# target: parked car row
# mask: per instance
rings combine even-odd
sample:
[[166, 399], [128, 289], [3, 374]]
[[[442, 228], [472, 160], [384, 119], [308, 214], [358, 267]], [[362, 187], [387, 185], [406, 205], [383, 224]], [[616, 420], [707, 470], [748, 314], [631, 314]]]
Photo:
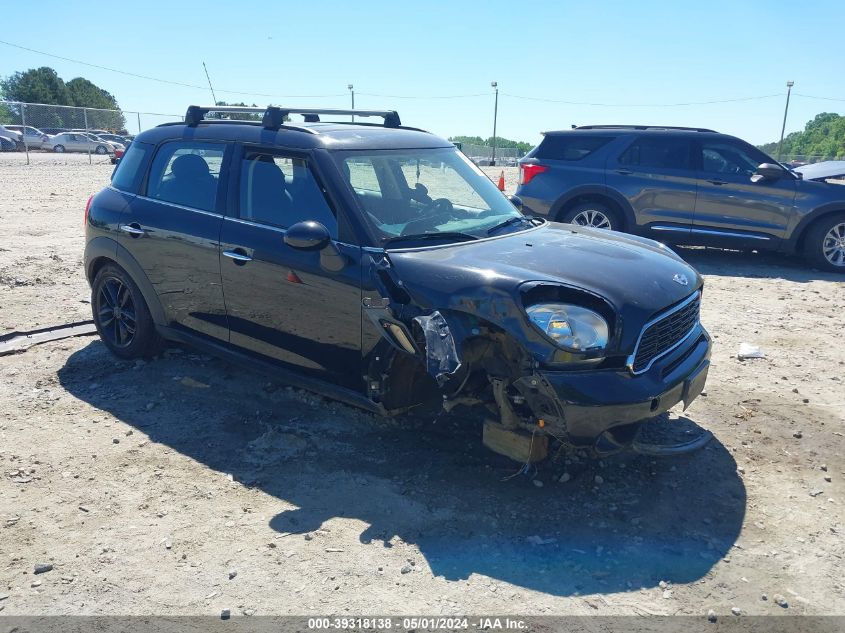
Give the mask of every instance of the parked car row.
[[[117, 158], [123, 153], [133, 137], [114, 134], [103, 130], [93, 130], [50, 128], [43, 130], [31, 126], [15, 125], [0, 126], [0, 138], [5, 138], [8, 142], [2, 144], [3, 151], [21, 151], [25, 149], [34, 150], [34, 149], [57, 152], [80, 152], [111, 155]], [[7, 148], [10, 141], [15, 146]]]

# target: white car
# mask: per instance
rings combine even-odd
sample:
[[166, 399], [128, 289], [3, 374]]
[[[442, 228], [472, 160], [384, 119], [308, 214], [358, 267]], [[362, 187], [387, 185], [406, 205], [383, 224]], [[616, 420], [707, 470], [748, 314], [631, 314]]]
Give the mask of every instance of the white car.
[[49, 142], [51, 150], [58, 153], [65, 152], [89, 152], [103, 155], [114, 153], [115, 146], [108, 142], [97, 138], [96, 136], [85, 133], [73, 132], [64, 132], [51, 137]]

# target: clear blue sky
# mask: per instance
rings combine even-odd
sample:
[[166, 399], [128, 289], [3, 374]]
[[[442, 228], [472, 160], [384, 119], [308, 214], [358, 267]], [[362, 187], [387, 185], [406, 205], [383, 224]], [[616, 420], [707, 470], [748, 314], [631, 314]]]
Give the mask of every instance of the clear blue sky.
[[[787, 80], [795, 81], [786, 132], [801, 129], [807, 120], [822, 111], [845, 113], [845, 84], [843, 80], [845, 4], [842, 0], [789, 1], [625, 2], [524, 1], [332, 2], [240, 1], [215, 4], [151, 0], [143, 2], [4, 2], [2, 40], [74, 59], [177, 82], [206, 86], [202, 60], [207, 64], [219, 100], [344, 107], [349, 105], [348, 83], [354, 83], [358, 108], [397, 108], [404, 122], [444, 135], [492, 135], [493, 107], [492, 79], [500, 84], [498, 135], [536, 143], [540, 131], [590, 123], [640, 123], [713, 127], [757, 143], [775, 140], [780, 134]], [[111, 92], [124, 109], [179, 114], [189, 103], [210, 103], [209, 90], [162, 84], [64, 61], [0, 44], [0, 76], [44, 65], [54, 67], [65, 81], [82, 75]], [[671, 107], [643, 106], [744, 98], [777, 95], [753, 101]], [[511, 95], [543, 99], [612, 104], [608, 107], [525, 100]], [[433, 98], [453, 95], [481, 95], [463, 98]], [[335, 95], [296, 98], [289, 95]], [[833, 98], [825, 101], [798, 95]]]

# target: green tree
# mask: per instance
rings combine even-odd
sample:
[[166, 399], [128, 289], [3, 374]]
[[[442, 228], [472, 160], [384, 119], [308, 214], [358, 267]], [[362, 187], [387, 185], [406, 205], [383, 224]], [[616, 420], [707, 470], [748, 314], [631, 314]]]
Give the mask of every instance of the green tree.
[[[71, 101], [70, 105], [89, 109], [87, 113], [87, 119], [88, 127], [92, 129], [106, 129], [115, 131], [125, 127], [125, 120], [113, 95], [86, 79], [78, 77], [69, 81], [66, 85], [70, 95]], [[79, 118], [79, 111], [74, 112], [75, 118]]]
[[0, 81], [0, 86], [6, 99], [12, 101], [19, 101], [31, 103], [41, 103], [55, 105], [71, 105], [71, 96], [67, 86], [54, 69], [47, 67], [42, 67], [37, 69], [31, 69], [24, 72], [18, 72]]
[[[526, 142], [516, 141], [497, 136], [496, 143], [497, 148], [516, 148], [523, 155], [532, 149], [533, 145]], [[465, 136], [459, 135], [448, 138], [452, 142], [458, 142], [463, 144], [482, 145], [480, 146], [492, 147], [493, 143], [493, 136], [483, 140], [480, 136]]]
[[[42, 67], [12, 74], [0, 81], [0, 88], [6, 100], [60, 106], [74, 106], [88, 109], [88, 128], [117, 130], [125, 127], [125, 120], [113, 95], [86, 79], [79, 77], [65, 83], [52, 68]], [[67, 108], [38, 109], [38, 120], [36, 124], [47, 127], [81, 128], [85, 126], [85, 115], [84, 111]], [[16, 120], [20, 120], [19, 106], [8, 106], [6, 112], [0, 111], [0, 117], [10, 116]]]
[[[845, 117], [835, 113], [820, 113], [807, 123], [803, 131], [790, 133], [783, 139], [782, 156], [801, 156], [816, 157], [823, 160], [845, 159]], [[779, 142], [775, 141], [758, 147], [771, 155], [777, 154]]]
[[[262, 114], [238, 113], [231, 113], [211, 112], [208, 118], [212, 118], [234, 120], [261, 121], [263, 116]], [[215, 105], [222, 106], [256, 107], [259, 107], [254, 103], [250, 106], [243, 102], [233, 103], [229, 103], [225, 101], [217, 101]]]

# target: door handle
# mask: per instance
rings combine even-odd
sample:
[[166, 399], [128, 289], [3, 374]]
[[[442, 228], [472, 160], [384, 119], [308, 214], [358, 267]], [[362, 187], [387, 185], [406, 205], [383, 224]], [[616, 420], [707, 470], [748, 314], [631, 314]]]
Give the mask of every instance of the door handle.
[[707, 182], [711, 183], [711, 184], [720, 186], [723, 185], [728, 184], [728, 182], [724, 180], [718, 179], [707, 179]]
[[623, 175], [629, 175], [633, 173], [632, 170], [624, 168], [620, 168], [615, 170], [618, 174]]
[[238, 248], [233, 250], [223, 251], [223, 255], [235, 261], [233, 262], [241, 266], [247, 262], [252, 261], [252, 257], [246, 254], [242, 249]]
[[125, 224], [119, 225], [119, 230], [126, 233], [130, 234], [133, 238], [138, 237], [145, 235], [146, 231], [140, 227], [139, 223], [133, 223], [129, 224]]

